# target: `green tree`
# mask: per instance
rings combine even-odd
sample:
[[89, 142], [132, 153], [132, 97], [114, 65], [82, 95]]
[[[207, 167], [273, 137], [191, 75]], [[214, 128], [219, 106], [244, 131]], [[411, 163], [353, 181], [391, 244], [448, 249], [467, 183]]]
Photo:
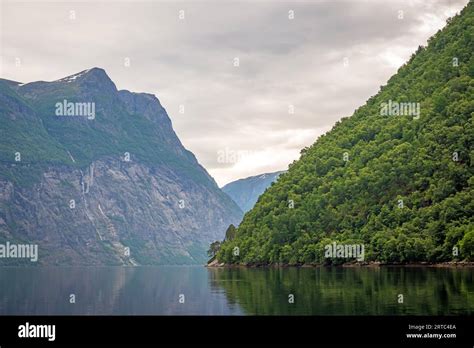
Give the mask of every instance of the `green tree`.
[[214, 258], [219, 251], [221, 247], [221, 243], [220, 241], [216, 241], [212, 243], [211, 243], [210, 247], [207, 252], [207, 253], [210, 258]]
[[232, 224], [230, 224], [226, 231], [225, 235], [225, 239], [226, 241], [230, 241], [234, 239], [236, 235], [236, 227]]

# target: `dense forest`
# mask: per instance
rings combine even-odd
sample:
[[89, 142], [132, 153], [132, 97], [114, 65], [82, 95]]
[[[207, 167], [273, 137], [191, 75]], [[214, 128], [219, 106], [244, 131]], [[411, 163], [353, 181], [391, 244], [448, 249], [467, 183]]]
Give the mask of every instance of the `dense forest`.
[[474, 4], [469, 3], [459, 15], [448, 20], [447, 26], [429, 39], [426, 47], [420, 47], [377, 94], [371, 98], [350, 117], [344, 118], [311, 146], [302, 150], [300, 159], [290, 164], [288, 171], [261, 196], [253, 209], [246, 214], [234, 236], [221, 243], [217, 256], [218, 262], [245, 264], [304, 264], [337, 263], [348, 261], [324, 258], [324, 246], [334, 242], [345, 244], [361, 244], [365, 246], [365, 260], [393, 263], [474, 260], [473, 142], [474, 136], [473, 114], [474, 110]]

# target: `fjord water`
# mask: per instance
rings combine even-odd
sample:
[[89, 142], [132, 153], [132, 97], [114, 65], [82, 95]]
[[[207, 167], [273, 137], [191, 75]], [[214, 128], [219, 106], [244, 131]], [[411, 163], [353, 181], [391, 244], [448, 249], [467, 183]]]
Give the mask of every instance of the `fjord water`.
[[[474, 269], [407, 267], [359, 268], [310, 268], [208, 269], [201, 266], [161, 266], [157, 267], [108, 267], [66, 268], [58, 267], [40, 268], [0, 267], [0, 315], [92, 314], [103, 315], [308, 315], [405, 315], [449, 315], [474, 314]], [[294, 295], [294, 303], [289, 303], [289, 294]], [[398, 303], [399, 294], [403, 295], [403, 303]], [[71, 295], [75, 295], [75, 303], [70, 303]]]

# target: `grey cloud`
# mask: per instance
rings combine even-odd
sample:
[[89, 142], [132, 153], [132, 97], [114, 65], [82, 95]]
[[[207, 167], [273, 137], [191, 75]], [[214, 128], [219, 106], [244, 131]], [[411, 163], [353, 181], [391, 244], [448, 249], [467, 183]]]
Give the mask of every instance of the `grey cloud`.
[[[442, 26], [448, 14], [460, 10], [467, 0], [425, 1], [370, 1], [348, 0], [289, 2], [276, 1], [135, 2], [76, 3], [56, 2], [2, 2], [2, 77], [25, 82], [36, 80], [54, 80], [94, 66], [103, 67], [119, 88], [156, 94], [168, 112], [183, 143], [216, 178], [219, 183], [265, 171], [283, 169], [298, 156], [300, 148], [309, 145], [341, 117], [348, 116], [378, 90], [397, 69], [398, 62], [402, 62]], [[264, 153], [272, 161], [243, 168], [227, 163], [218, 163], [216, 152], [223, 148]], [[240, 65], [237, 69], [232, 64], [233, 57], [239, 57]], [[288, 20], [289, 9], [295, 10], [295, 20]], [[178, 12], [185, 9], [185, 20], [179, 20]], [[178, 114], [179, 104], [185, 105], [185, 114]], [[288, 104], [294, 105], [295, 114], [288, 114]], [[76, 20], [69, 20], [70, 10], [75, 10]], [[123, 63], [127, 56], [132, 65], [127, 69]], [[14, 65], [17, 56], [22, 62], [21, 68]], [[403, 11], [403, 21], [397, 18], [399, 9]], [[343, 67], [344, 57], [349, 58], [349, 66]]]

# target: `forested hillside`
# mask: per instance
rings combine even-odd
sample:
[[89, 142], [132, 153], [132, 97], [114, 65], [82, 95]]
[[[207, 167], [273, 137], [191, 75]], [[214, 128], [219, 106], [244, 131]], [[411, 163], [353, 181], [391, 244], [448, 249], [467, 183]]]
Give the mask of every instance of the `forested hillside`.
[[246, 214], [237, 231], [235, 238], [224, 242], [217, 256], [218, 261], [228, 263], [259, 264], [280, 263], [291, 264], [340, 262], [324, 257], [324, 246], [333, 242], [365, 245], [365, 261], [404, 262], [466, 260], [474, 260], [473, 143], [474, 77], [474, 5], [470, 2], [459, 15], [449, 20], [445, 28], [429, 39], [427, 47], [420, 47], [377, 94], [371, 98], [350, 117], [343, 119], [311, 146], [301, 151], [301, 158], [290, 165], [288, 171], [260, 197], [254, 208]]

